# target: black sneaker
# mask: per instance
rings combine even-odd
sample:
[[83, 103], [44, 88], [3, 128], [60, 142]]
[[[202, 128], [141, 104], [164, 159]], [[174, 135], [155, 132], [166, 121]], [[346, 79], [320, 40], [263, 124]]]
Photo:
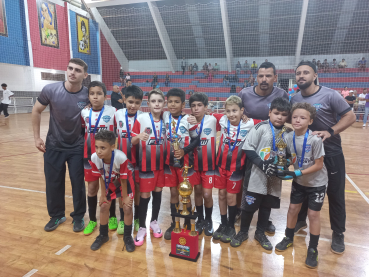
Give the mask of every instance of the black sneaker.
[[309, 248], [307, 252], [307, 255], [306, 259], [305, 264], [308, 268], [316, 268], [318, 264], [318, 251], [313, 249], [314, 248]]
[[289, 247], [293, 245], [293, 239], [291, 239], [288, 237], [284, 237], [283, 240], [276, 245], [275, 248], [276, 251], [280, 251], [280, 252], [284, 251]]
[[236, 234], [236, 232], [234, 228], [228, 226], [226, 230], [223, 234], [221, 238], [220, 237], [220, 241], [225, 242], [223, 243], [227, 243], [231, 242], [231, 241]]
[[303, 229], [307, 228], [307, 224], [306, 221], [298, 221], [296, 224], [294, 231], [295, 235], [296, 234]]
[[247, 240], [249, 236], [248, 237], [248, 232], [240, 231], [239, 230], [238, 234], [233, 237], [230, 244], [233, 247], [237, 247], [241, 246], [242, 242]]
[[269, 251], [273, 249], [273, 247], [271, 243], [267, 237], [266, 236], [264, 232], [255, 232], [255, 237], [254, 235], [255, 240], [259, 242], [260, 244], [264, 249]]
[[175, 227], [175, 223], [173, 222], [172, 222], [170, 227], [166, 230], [164, 235], [164, 239], [169, 240], [171, 240], [171, 234]]
[[336, 254], [343, 254], [345, 250], [344, 238], [344, 234], [342, 232], [341, 234], [334, 231], [333, 230], [332, 237], [331, 251]]
[[100, 234], [100, 235], [96, 237], [96, 239], [93, 244], [92, 244], [90, 248], [91, 248], [91, 250], [95, 251], [101, 248], [102, 245], [108, 241], [109, 241], [109, 236], [104, 236]]
[[204, 220], [198, 220], [195, 225], [195, 229], [198, 233], [200, 235], [202, 234], [204, 226]]
[[276, 230], [275, 226], [273, 225], [272, 221], [268, 221], [268, 223], [267, 227], [265, 231], [266, 232], [269, 234], [274, 234]]
[[85, 219], [80, 219], [82, 220], [74, 220], [73, 223], [73, 231], [75, 232], [79, 232], [83, 231], [85, 227], [84, 220]]
[[135, 246], [134, 241], [132, 236], [124, 236], [123, 239], [125, 247], [127, 252], [133, 252], [135, 250]]
[[55, 230], [60, 224], [66, 221], [66, 217], [62, 217], [60, 218], [51, 218], [49, 222], [45, 225], [44, 230], [48, 232], [51, 231]]
[[227, 226], [226, 225], [220, 224], [217, 230], [214, 232], [213, 237], [214, 240], [219, 240], [223, 235], [227, 228]]
[[208, 236], [212, 236], [214, 232], [213, 228], [213, 224], [211, 219], [209, 220], [210, 219], [205, 219], [203, 226], [204, 232], [205, 235]]

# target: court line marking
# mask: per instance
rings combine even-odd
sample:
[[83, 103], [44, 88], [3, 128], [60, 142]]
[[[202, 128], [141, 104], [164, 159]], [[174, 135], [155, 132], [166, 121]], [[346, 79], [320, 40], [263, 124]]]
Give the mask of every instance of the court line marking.
[[361, 190], [351, 179], [346, 173], [346, 177], [347, 179], [355, 188], [364, 199], [369, 205], [369, 199]]
[[[30, 192], [33, 192], [46, 194], [46, 192], [45, 191], [41, 191], [26, 189], [13, 187], [5, 186], [0, 185], [0, 188], [4, 188], [18, 190]], [[73, 198], [72, 196], [66, 195], [64, 196], [68, 198]]]
[[39, 270], [35, 269], [32, 269], [32, 270], [25, 274], [23, 277], [30, 277], [31, 276]]
[[70, 248], [71, 246], [72, 245], [67, 245], [60, 250], [55, 253], [56, 255], [60, 255]]
[[369, 176], [369, 174], [353, 173], [348, 173], [346, 174], [355, 175], [364, 175]]

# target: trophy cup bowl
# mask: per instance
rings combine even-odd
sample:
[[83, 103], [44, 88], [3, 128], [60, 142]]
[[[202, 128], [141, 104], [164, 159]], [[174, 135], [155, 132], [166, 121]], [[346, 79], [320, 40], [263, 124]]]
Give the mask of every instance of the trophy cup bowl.
[[278, 171], [280, 172], [284, 171], [287, 164], [287, 161], [285, 157], [286, 155], [286, 149], [287, 145], [282, 138], [276, 145], [277, 149], [277, 155], [278, 159], [277, 164]]
[[181, 201], [183, 204], [183, 209], [181, 213], [181, 215], [189, 215], [190, 213], [187, 209], [187, 203], [190, 203], [190, 195], [191, 195], [193, 190], [192, 186], [187, 179], [183, 179], [185, 180], [178, 185], [179, 194], [182, 198]]

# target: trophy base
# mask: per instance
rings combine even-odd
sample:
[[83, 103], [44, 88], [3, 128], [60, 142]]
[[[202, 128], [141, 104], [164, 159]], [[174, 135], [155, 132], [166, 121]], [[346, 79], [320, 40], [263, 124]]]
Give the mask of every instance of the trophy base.
[[198, 260], [200, 253], [198, 250], [198, 234], [196, 231], [196, 236], [191, 236], [191, 231], [186, 230], [182, 230], [182, 232], [180, 233], [176, 233], [172, 232], [171, 237], [171, 252], [169, 256], [195, 262]]
[[199, 251], [195, 259], [179, 256], [175, 255], [171, 253], [168, 255], [171, 257], [177, 258], [189, 261], [196, 262], [197, 262], [200, 255], [200, 253]]

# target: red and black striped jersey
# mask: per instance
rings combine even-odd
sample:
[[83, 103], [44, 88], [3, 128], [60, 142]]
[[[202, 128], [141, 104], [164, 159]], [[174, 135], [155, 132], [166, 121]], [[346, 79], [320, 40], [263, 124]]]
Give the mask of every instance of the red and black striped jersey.
[[[136, 115], [131, 115], [127, 114], [127, 119], [126, 117], [126, 108], [122, 109], [116, 110], [115, 117], [115, 123], [116, 131], [118, 138], [118, 149], [125, 153], [127, 157], [135, 166], [137, 157], [136, 148], [137, 146], [131, 144], [129, 139], [127, 130], [131, 131], [129, 132], [130, 136], [132, 137], [131, 133], [134, 125], [135, 120], [139, 115], [143, 113], [142, 111], [137, 111]], [[127, 125], [127, 121], [128, 119], [128, 127]]]
[[[219, 124], [221, 129], [221, 134], [218, 151], [217, 160], [217, 166], [225, 170], [234, 171], [242, 170], [244, 168], [246, 157], [246, 153], [242, 149], [246, 136], [249, 130], [255, 125], [260, 122], [260, 120], [250, 119], [245, 123], [241, 120], [240, 123], [240, 130], [237, 138], [237, 134], [238, 126], [234, 126], [230, 123], [230, 130], [228, 130], [228, 119], [226, 115], [216, 114], [212, 114], [219, 120]], [[235, 148], [231, 152], [229, 145], [229, 141], [232, 149], [236, 142]]]
[[[166, 111], [163, 115], [163, 119], [165, 123], [166, 135], [166, 155], [165, 164], [170, 166], [174, 166], [175, 162], [174, 161], [174, 152], [173, 147], [170, 140], [170, 132], [169, 128], [170, 128], [173, 136], [173, 130], [175, 130], [172, 125], [172, 122], [169, 122], [169, 118], [176, 123], [176, 129], [178, 122], [178, 117], [176, 118], [170, 115], [170, 112]], [[180, 148], [182, 149], [190, 144], [190, 136], [189, 132], [191, 124], [187, 121], [188, 115], [181, 116], [181, 119], [178, 128], [177, 134], [179, 138], [178, 139], [180, 144]], [[183, 167], [186, 163], [188, 166], [193, 165], [193, 153], [191, 152], [187, 154], [177, 163], [179, 167]]]
[[[92, 119], [89, 118], [90, 114], [90, 109], [83, 109], [81, 112], [81, 117], [82, 127], [85, 128], [85, 134], [84, 153], [84, 157], [91, 161], [91, 156], [95, 151], [95, 141], [93, 132], [97, 120], [101, 111], [102, 110], [95, 111], [93, 109], [91, 115]], [[114, 121], [116, 109], [112, 106], [104, 105], [104, 110], [97, 127], [96, 133], [101, 130], [107, 130], [114, 131]], [[91, 122], [91, 128], [89, 127]]]
[[[163, 120], [158, 121], [154, 121], [155, 129], [157, 134], [156, 135], [158, 140], [157, 141], [154, 134], [154, 130], [149, 113], [141, 113], [137, 118], [132, 130], [132, 136], [136, 136], [145, 131], [150, 136], [148, 140], [139, 142], [139, 157], [138, 164], [140, 170], [145, 172], [150, 171], [160, 170], [164, 169], [164, 158], [165, 136], [165, 125]], [[161, 135], [160, 134], [160, 127], [162, 128]]]
[[[205, 115], [201, 132], [200, 139], [200, 144], [195, 148], [193, 152], [194, 158], [194, 169], [197, 171], [210, 171], [215, 170], [216, 164], [216, 144], [217, 124], [217, 120], [214, 116], [210, 115]], [[196, 125], [191, 125], [190, 134], [191, 138], [196, 138], [199, 134], [201, 127], [201, 122]]]

